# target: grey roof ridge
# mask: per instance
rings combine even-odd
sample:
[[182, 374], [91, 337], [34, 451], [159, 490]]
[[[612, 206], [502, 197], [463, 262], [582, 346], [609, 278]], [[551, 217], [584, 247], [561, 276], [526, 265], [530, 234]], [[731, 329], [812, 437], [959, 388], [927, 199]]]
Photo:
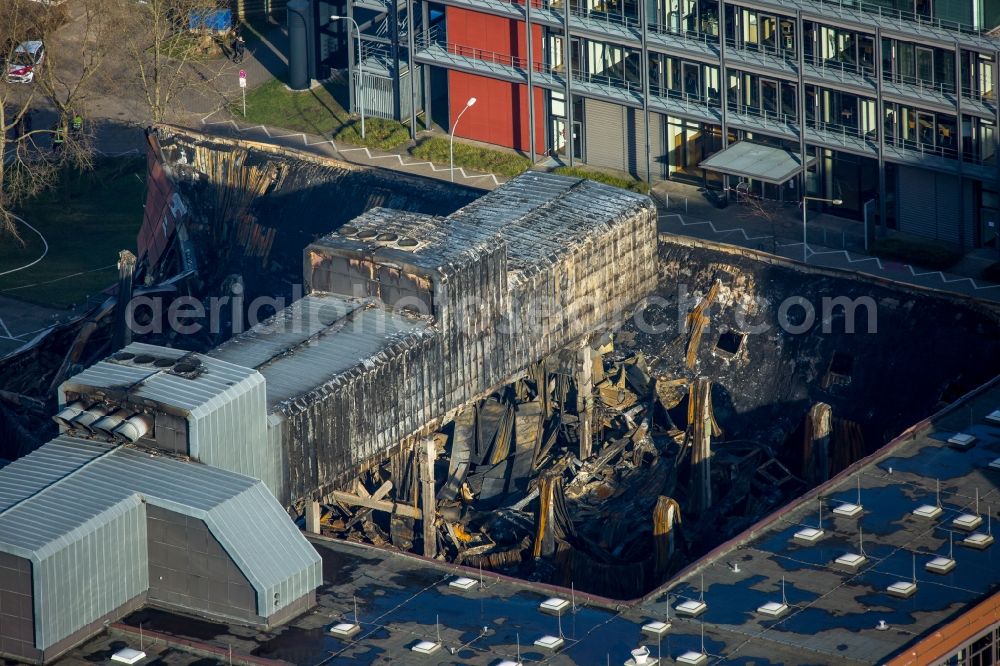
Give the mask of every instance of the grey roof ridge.
[[121, 444], [111, 446], [106, 451], [94, 457], [75, 468], [71, 470], [55, 481], [41, 488], [30, 495], [26, 496], [15, 502], [0, 512], [0, 518], [2, 518], [14, 509], [58, 486], [82, 471], [86, 468], [112, 454], [121, 448]]

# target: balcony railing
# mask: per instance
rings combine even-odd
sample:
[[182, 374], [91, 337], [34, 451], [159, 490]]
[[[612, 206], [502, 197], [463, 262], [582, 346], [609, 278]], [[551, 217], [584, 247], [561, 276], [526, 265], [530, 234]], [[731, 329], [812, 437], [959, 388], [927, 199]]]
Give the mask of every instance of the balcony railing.
[[726, 46], [743, 54], [752, 56], [756, 55], [764, 57], [758, 59], [765, 64], [769, 61], [764, 58], [779, 60], [794, 67], [796, 55], [794, 51], [789, 51], [765, 44], [751, 43], [745, 42], [731, 38], [726, 38]]
[[717, 45], [719, 40], [718, 35], [707, 33], [681, 30], [677, 28], [662, 24], [650, 23], [647, 30], [652, 33], [680, 38], [691, 42], [713, 47]]
[[856, 10], [898, 22], [912, 23], [933, 28], [958, 31], [969, 34], [978, 35], [983, 34], [983, 30], [958, 22], [944, 20], [907, 11], [883, 7], [879, 5], [857, 0], [813, 0], [823, 5], [836, 6], [845, 10]]
[[962, 97], [968, 99], [972, 100], [984, 105], [996, 105], [996, 94], [992, 91], [985, 92], [973, 90], [968, 87], [963, 87], [962, 92]]
[[796, 133], [797, 115], [775, 111], [740, 104], [730, 101], [727, 108], [730, 114], [738, 116], [744, 116], [759, 121], [760, 126], [770, 129]]
[[898, 75], [885, 75], [883, 79], [886, 82], [904, 85], [919, 89], [921, 91], [937, 95], [954, 95], [956, 91], [955, 85], [950, 83], [929, 81], [915, 77]]
[[855, 77], [870, 78], [875, 76], [875, 71], [873, 67], [839, 60], [819, 57], [807, 54], [803, 58], [804, 63], [823, 71], [824, 76], [829, 76], [845, 83], [852, 83]]
[[638, 17], [627, 16], [617, 12], [602, 11], [581, 6], [570, 4], [570, 15], [585, 20], [604, 24], [607, 29], [613, 26], [627, 30], [635, 31], [637, 33], [641, 32], [641, 24]]
[[[891, 136], [886, 136], [886, 144], [912, 152], [916, 152], [925, 155], [929, 155], [953, 159], [957, 159], [958, 153], [957, 148], [936, 145], [921, 141], [917, 141]], [[975, 163], [979, 161], [973, 159], [968, 159], [969, 156], [965, 156], [967, 161]]]
[[711, 97], [701, 94], [693, 94], [663, 86], [656, 84], [651, 84], [649, 88], [650, 95], [665, 99], [669, 99], [680, 103], [682, 107], [690, 110], [703, 112], [706, 110], [714, 108], [716, 109], [721, 108], [720, 100], [715, 97]]

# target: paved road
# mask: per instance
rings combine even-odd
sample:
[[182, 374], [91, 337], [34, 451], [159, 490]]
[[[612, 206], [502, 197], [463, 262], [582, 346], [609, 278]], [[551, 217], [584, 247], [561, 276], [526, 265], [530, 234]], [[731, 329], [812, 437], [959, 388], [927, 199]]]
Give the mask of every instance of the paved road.
[[[661, 232], [675, 233], [767, 252], [802, 262], [801, 222], [796, 211], [775, 222], [763, 222], [751, 215], [745, 215], [735, 206], [720, 210], [705, 202], [697, 188], [679, 183], [667, 183], [656, 186], [653, 195], [660, 209], [658, 227]], [[929, 270], [901, 262], [879, 259], [856, 249], [864, 242], [857, 230], [860, 223], [826, 215], [809, 218], [808, 263], [820, 266], [855, 271], [924, 287], [957, 292], [978, 298], [1000, 302], [1000, 285], [973, 278]]]

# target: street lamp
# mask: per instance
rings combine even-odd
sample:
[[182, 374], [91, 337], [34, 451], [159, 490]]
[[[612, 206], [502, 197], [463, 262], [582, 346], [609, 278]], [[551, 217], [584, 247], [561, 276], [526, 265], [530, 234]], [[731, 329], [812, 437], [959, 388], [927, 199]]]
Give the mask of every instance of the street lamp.
[[803, 241], [803, 263], [808, 263], [807, 228], [807, 202], [810, 201], [829, 203], [835, 206], [839, 206], [843, 204], [842, 199], [829, 199], [816, 197], [804, 196], [802, 199], [802, 219]]
[[454, 182], [454, 169], [453, 146], [454, 134], [457, 128], [459, 122], [463, 114], [476, 103], [477, 99], [474, 97], [470, 97], [467, 101], [465, 106], [459, 114], [452, 126], [449, 138], [450, 175], [451, 182]]
[[361, 119], [361, 138], [365, 139], [365, 110], [364, 99], [365, 95], [364, 90], [363, 61], [363, 56], [361, 42], [361, 33], [360, 28], [356, 20], [351, 17], [332, 15], [330, 20], [349, 20], [353, 24], [358, 45], [358, 70], [360, 82], [359, 91], [359, 104]]

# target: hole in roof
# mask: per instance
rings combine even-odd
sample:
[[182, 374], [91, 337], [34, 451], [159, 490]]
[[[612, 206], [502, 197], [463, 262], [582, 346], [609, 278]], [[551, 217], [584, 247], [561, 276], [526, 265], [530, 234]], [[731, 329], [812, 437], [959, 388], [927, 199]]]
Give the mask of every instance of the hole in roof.
[[128, 352], [120, 352], [114, 355], [114, 360], [125, 361], [130, 360], [134, 358], [135, 354]]
[[141, 354], [134, 357], [133, 362], [137, 364], [148, 364], [154, 362], [155, 357], [147, 354]]
[[397, 240], [398, 235], [394, 233], [382, 233], [377, 236], [375, 240], [386, 242], [391, 242]]
[[360, 239], [368, 239], [373, 238], [377, 235], [375, 231], [371, 230], [362, 230], [357, 232], [356, 237]]
[[728, 330], [721, 334], [716, 345], [717, 349], [726, 353], [735, 355], [741, 347], [745, 337], [744, 334]]
[[402, 238], [396, 243], [401, 247], [414, 247], [418, 245], [418, 241], [412, 238]]
[[166, 358], [157, 358], [154, 362], [155, 367], [169, 367], [174, 365], [174, 360]]
[[343, 236], [352, 236], [358, 234], [358, 229], [351, 225], [343, 225], [338, 231], [339, 234]]
[[178, 363], [172, 368], [177, 372], [182, 373], [190, 373], [195, 371], [198, 369], [198, 365], [192, 363], [186, 362]]
[[853, 356], [843, 352], [835, 351], [831, 360], [829, 371], [836, 374], [846, 376], [850, 376], [853, 368]]

